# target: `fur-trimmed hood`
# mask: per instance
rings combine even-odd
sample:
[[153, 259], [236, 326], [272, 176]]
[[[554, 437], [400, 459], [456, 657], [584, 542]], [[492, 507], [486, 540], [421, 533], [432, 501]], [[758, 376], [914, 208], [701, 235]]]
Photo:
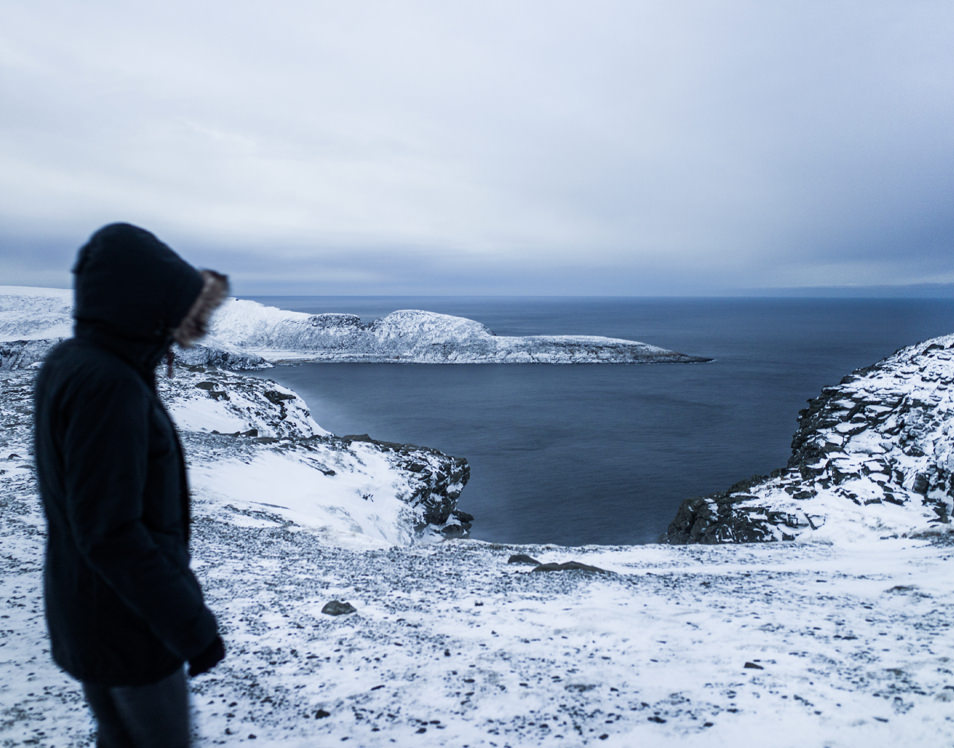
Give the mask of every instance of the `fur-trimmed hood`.
[[173, 332], [173, 338], [181, 347], [189, 347], [207, 334], [209, 322], [213, 313], [227, 298], [229, 290], [229, 283], [227, 277], [213, 270], [205, 269], [200, 271], [203, 281], [203, 287], [198, 296], [183, 319]]
[[74, 268], [74, 314], [77, 337], [91, 337], [141, 366], [153, 369], [174, 340], [186, 347], [205, 333], [211, 313], [228, 295], [227, 277], [214, 271], [200, 271], [188, 263], [150, 232], [130, 224], [116, 223], [100, 228], [80, 250]]

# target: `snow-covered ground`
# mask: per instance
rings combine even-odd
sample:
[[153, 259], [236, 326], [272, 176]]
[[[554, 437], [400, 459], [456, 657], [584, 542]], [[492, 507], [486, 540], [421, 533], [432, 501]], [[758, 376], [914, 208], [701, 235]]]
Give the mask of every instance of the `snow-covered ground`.
[[[455, 506], [467, 477], [467, 462], [424, 448], [337, 437], [320, 429], [296, 395], [272, 382], [206, 367], [180, 366], [175, 379], [162, 381], [162, 393], [181, 429], [189, 459], [195, 502], [194, 558], [197, 572], [223, 627], [229, 655], [214, 671], [193, 681], [197, 745], [494, 746], [842, 746], [954, 746], [954, 537], [947, 522], [926, 533], [908, 521], [924, 508], [913, 500], [892, 527], [883, 522], [876, 532], [849, 533], [866, 503], [839, 496], [855, 509], [826, 516], [827, 540], [759, 544], [619, 547], [511, 547], [467, 540], [441, 540], [465, 533], [469, 518]], [[41, 582], [44, 528], [31, 459], [31, 391], [34, 368], [0, 371], [0, 745], [90, 746], [93, 728], [77, 686], [51, 664], [42, 616]], [[823, 394], [804, 417], [799, 445], [823, 447], [829, 464], [858, 451], [876, 460], [905, 459], [892, 480], [903, 488], [913, 464], [909, 490], [942, 508], [950, 496], [948, 386], [954, 367], [943, 339], [911, 349]], [[802, 494], [792, 472], [786, 497], [805, 502], [849, 479], [809, 460]], [[34, 329], [40, 339], [56, 325], [55, 295], [32, 323], [3, 316], [16, 330]], [[507, 563], [519, 553], [545, 563], [575, 561], [597, 568], [544, 571], [532, 563]], [[335, 617], [321, 611], [332, 600], [350, 602], [356, 612]], [[875, 399], [893, 391], [901, 396], [897, 408], [880, 411]], [[857, 475], [880, 484], [877, 471], [861, 462]], [[838, 444], [812, 434], [843, 434]], [[844, 445], [879, 446], [884, 453]]]
[[[466, 540], [427, 546], [358, 549], [336, 546], [320, 534], [262, 509], [230, 508], [199, 494], [194, 544], [197, 572], [224, 629], [229, 655], [214, 671], [193, 681], [198, 745], [357, 746], [734, 746], [946, 746], [954, 743], [954, 574], [954, 548], [934, 540], [889, 540], [850, 546], [796, 543], [732, 546], [600, 548], [506, 547]], [[15, 459], [3, 461], [0, 641], [0, 745], [91, 746], [92, 726], [76, 686], [50, 664], [41, 611], [42, 528], [27, 462]], [[541, 561], [579, 560], [607, 570], [538, 572], [507, 561], [513, 553], [531, 554]], [[357, 612], [335, 617], [320, 612], [330, 600], [348, 601]]]

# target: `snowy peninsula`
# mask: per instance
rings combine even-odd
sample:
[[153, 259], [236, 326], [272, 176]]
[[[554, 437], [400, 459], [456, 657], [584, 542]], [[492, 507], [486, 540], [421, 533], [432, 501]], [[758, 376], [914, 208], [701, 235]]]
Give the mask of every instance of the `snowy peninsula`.
[[[497, 336], [481, 323], [464, 318], [418, 310], [399, 310], [368, 323], [353, 314], [307, 314], [266, 306], [253, 301], [230, 299], [216, 313], [210, 335], [196, 349], [183, 354], [187, 363], [208, 363], [233, 369], [256, 368], [284, 362], [340, 362], [462, 364], [698, 363], [710, 360], [635, 341], [595, 336], [546, 335], [534, 336]], [[70, 334], [71, 291], [0, 286], [0, 341], [6, 341], [0, 357], [17, 358], [22, 362], [39, 358], [51, 342]], [[27, 322], [19, 310], [29, 306], [32, 317]]]
[[[180, 359], [174, 380], [161, 379], [161, 391], [185, 442], [194, 497], [193, 563], [227, 640], [228, 656], [218, 668], [191, 683], [198, 712], [195, 744], [300, 747], [338, 743], [367, 747], [635, 746], [852, 746], [943, 745], [954, 743], [954, 663], [949, 612], [954, 604], [954, 541], [950, 521], [954, 337], [913, 346], [823, 392], [803, 414], [788, 469], [683, 507], [669, 539], [713, 544], [608, 547], [506, 546], [464, 539], [471, 518], [456, 505], [469, 475], [466, 460], [425, 448], [329, 434], [316, 423], [297, 394], [267, 380]], [[92, 726], [76, 684], [52, 666], [45, 635], [41, 591], [44, 525], [31, 458], [31, 391], [38, 351], [68, 332], [68, 296], [34, 294], [28, 303], [0, 293], [0, 655], [6, 677], [0, 683], [0, 745], [83, 746], [91, 742]], [[236, 366], [252, 359], [239, 347], [218, 359]]]

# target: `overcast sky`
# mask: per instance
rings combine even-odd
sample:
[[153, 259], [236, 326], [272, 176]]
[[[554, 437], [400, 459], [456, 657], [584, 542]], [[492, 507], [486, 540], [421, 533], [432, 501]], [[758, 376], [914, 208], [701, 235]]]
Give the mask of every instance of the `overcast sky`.
[[780, 287], [954, 282], [954, 2], [942, 0], [744, 2], [491, 0], [418, 2], [218, 1], [3, 2], [0, 48], [0, 283], [70, 286], [68, 268], [78, 246], [101, 224], [123, 219], [150, 229], [190, 261], [229, 273], [238, 293], [393, 294], [705, 294]]

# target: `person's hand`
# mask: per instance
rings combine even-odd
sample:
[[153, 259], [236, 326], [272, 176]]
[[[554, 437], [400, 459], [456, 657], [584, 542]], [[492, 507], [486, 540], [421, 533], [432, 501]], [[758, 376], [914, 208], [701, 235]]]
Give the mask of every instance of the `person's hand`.
[[189, 660], [188, 675], [194, 677], [209, 671], [225, 657], [225, 650], [223, 641], [220, 636], [217, 636], [208, 647], [196, 656]]

